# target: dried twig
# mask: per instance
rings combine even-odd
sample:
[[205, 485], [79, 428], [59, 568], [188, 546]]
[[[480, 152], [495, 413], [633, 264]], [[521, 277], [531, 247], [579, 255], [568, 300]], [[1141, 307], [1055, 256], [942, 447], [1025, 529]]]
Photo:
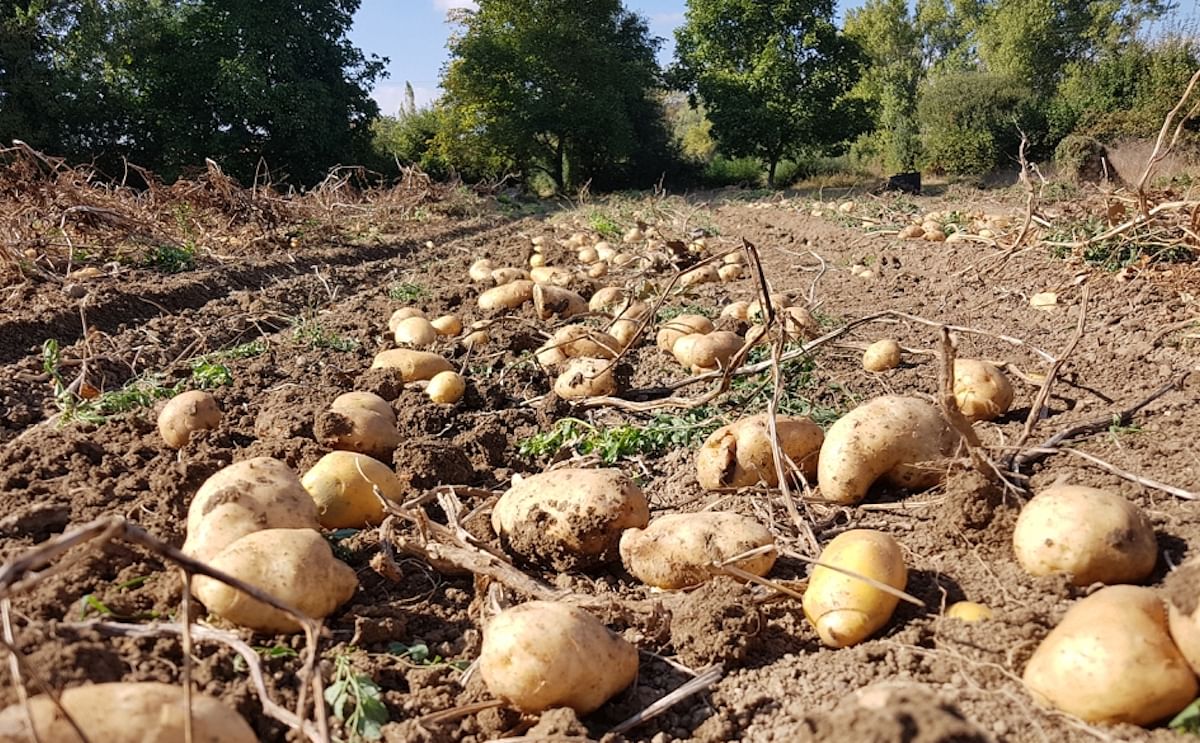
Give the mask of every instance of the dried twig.
[[698, 675], [636, 714], [612, 728], [610, 734], [621, 735], [638, 726], [660, 715], [681, 702], [696, 694], [704, 691], [719, 681], [725, 672], [722, 664], [717, 664], [704, 670]]
[[1185, 500], [1200, 500], [1200, 493], [1193, 492], [1121, 469], [1108, 462], [1088, 453], [1069, 447], [1058, 447], [1047, 449], [1034, 449], [1035, 452], [1047, 455], [1063, 452], [1076, 456], [1105, 471], [1131, 482], [1152, 489], [1161, 491]]

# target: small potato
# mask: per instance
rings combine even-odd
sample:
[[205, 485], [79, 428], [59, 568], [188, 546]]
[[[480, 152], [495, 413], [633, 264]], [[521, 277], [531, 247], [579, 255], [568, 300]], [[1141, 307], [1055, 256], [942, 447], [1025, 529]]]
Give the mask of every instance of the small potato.
[[482, 349], [491, 341], [491, 337], [487, 330], [480, 328], [472, 331], [462, 338], [462, 345], [469, 350], [473, 351]]
[[1014, 399], [1013, 388], [1005, 375], [992, 364], [980, 360], [959, 358], [954, 361], [954, 393], [958, 406], [967, 420], [972, 422], [994, 420], [1007, 412]]
[[[754, 322], [765, 322], [766, 318], [766, 314], [760, 300], [756, 299], [749, 301], [747, 312], [749, 321]], [[770, 298], [772, 309], [777, 313], [782, 313], [787, 307], [791, 306], [790, 300], [785, 295], [779, 294], [772, 294]]]
[[554, 317], [567, 318], [588, 312], [588, 302], [580, 295], [570, 290], [555, 286], [535, 284], [533, 291], [533, 297], [536, 313], [542, 320], [548, 320]]
[[638, 259], [635, 255], [625, 252], [618, 252], [611, 260], [611, 264], [618, 267], [624, 267], [633, 263]]
[[421, 318], [425, 318], [425, 313], [418, 308], [412, 307], [405, 307], [396, 310], [391, 314], [388, 324], [389, 332], [395, 334], [397, 325], [402, 321], [414, 317]]
[[553, 389], [558, 396], [566, 400], [612, 395], [616, 390], [616, 384], [612, 372], [612, 362], [608, 359], [582, 357], [569, 360], [566, 368], [556, 379]]
[[720, 314], [721, 317], [728, 317], [743, 322], [748, 321], [748, 311], [749, 303], [744, 301], [736, 301], [723, 308]]
[[[847, 647], [862, 642], [888, 623], [899, 600], [897, 596], [875, 587], [859, 578], [817, 564], [812, 571], [802, 602], [804, 613], [826, 645], [836, 648]], [[838, 535], [822, 551], [818, 561], [869, 578], [902, 591], [907, 585], [907, 569], [901, 547], [892, 537], [882, 532], [868, 529], [854, 529]]]
[[495, 269], [493, 262], [489, 259], [484, 258], [476, 261], [471, 265], [468, 272], [471, 279], [477, 282], [486, 282], [494, 280], [492, 274]]
[[389, 459], [401, 440], [394, 411], [386, 400], [371, 393], [355, 391], [341, 395], [332, 402], [328, 411], [318, 416], [314, 428], [314, 436], [318, 442], [329, 448], [356, 452], [383, 459]]
[[515, 482], [493, 508], [492, 525], [505, 548], [536, 564], [564, 570], [597, 566], [617, 559], [620, 536], [626, 528], [645, 528], [649, 520], [648, 503], [641, 489], [618, 469], [563, 468], [525, 478]]
[[530, 278], [537, 284], [552, 286], [565, 287], [572, 283], [573, 279], [573, 274], [563, 269], [555, 267], [543, 266], [531, 269], [530, 274]]
[[870, 344], [865, 351], [863, 357], [863, 367], [866, 371], [879, 372], [885, 371], [895, 368], [900, 364], [902, 356], [902, 350], [898, 342], [893, 339], [881, 339]]
[[662, 324], [656, 339], [658, 348], [669, 353], [673, 351], [674, 343], [685, 335], [696, 333], [704, 334], [712, 332], [714, 328], [713, 324], [708, 318], [701, 315], [689, 314], [682, 314]]
[[646, 236], [641, 228], [635, 226], [625, 232], [623, 238], [623, 242], [627, 244], [635, 243], [644, 240]]
[[1022, 677], [1035, 702], [1053, 707], [1091, 723], [1129, 723], [1148, 726], [1181, 711], [1198, 695], [1197, 678], [1168, 634], [1166, 609], [1157, 592], [1147, 588], [1121, 585], [1104, 588], [1074, 604], [1055, 629], [1049, 633], [1031, 657]]
[[719, 279], [723, 282], [731, 282], [741, 278], [743, 271], [743, 265], [734, 263], [721, 266], [718, 270]]
[[607, 275], [609, 268], [608, 263], [603, 261], [599, 261], [592, 264], [589, 268], [587, 275], [591, 278], [596, 279], [601, 278]]
[[479, 308], [486, 311], [501, 309], [514, 309], [532, 300], [533, 298], [534, 282], [526, 279], [519, 279], [499, 285], [482, 293], [477, 300]]
[[544, 366], [550, 366], [556, 363], [561, 363], [569, 358], [587, 357], [612, 360], [622, 348], [618, 341], [607, 333], [582, 325], [567, 325], [556, 331], [548, 342], [538, 354], [538, 361]]
[[[156, 682], [114, 682], [81, 685], [61, 691], [59, 702], [89, 741], [108, 743], [162, 743], [185, 740], [188, 711], [181, 685]], [[199, 743], [255, 743], [258, 739], [251, 727], [235, 709], [208, 695], [192, 691], [190, 710], [193, 740]], [[72, 725], [48, 696], [43, 694], [29, 698], [29, 710], [38, 740], [50, 743], [76, 743], [81, 740]], [[16, 703], [0, 712], [0, 742], [32, 741], [25, 705]]]
[[334, 451], [323, 456], [300, 480], [316, 505], [321, 526], [328, 529], [351, 528], [362, 528], [379, 524], [384, 518], [384, 508], [373, 489], [378, 488], [382, 496], [395, 503], [401, 503], [405, 495], [402, 485], [391, 468], [379, 461], [365, 455], [342, 451]]
[[626, 303], [627, 295], [626, 290], [610, 286], [601, 288], [594, 293], [588, 303], [588, 308], [591, 312], [610, 313], [620, 308]]
[[898, 235], [901, 239], [918, 239], [923, 238], [925, 233], [924, 229], [921, 225], [911, 224], [901, 229]]
[[491, 695], [506, 700], [525, 713], [538, 713], [554, 707], [569, 707], [581, 716], [591, 713], [635, 680], [638, 668], [638, 650], [584, 610], [564, 604], [544, 601], [532, 601], [502, 611], [485, 624], [479, 659], [480, 674]]
[[679, 285], [686, 288], [697, 286], [708, 283], [716, 283], [721, 281], [721, 276], [718, 268], [710, 263], [685, 272], [679, 276]]
[[496, 286], [500, 286], [522, 280], [530, 280], [529, 272], [523, 269], [512, 267], [505, 267], [493, 270], [491, 276], [493, 282]]
[[[754, 519], [730, 512], [702, 511], [702, 512], [665, 515], [653, 520], [645, 530], [634, 528], [626, 530], [621, 538], [619, 548], [623, 564], [628, 572], [643, 583], [665, 589], [679, 589], [704, 583], [713, 576], [713, 563], [721, 563], [748, 551], [774, 543], [774, 535]], [[733, 563], [737, 567], [756, 576], [767, 575], [778, 555], [772, 550]]]
[[396, 326], [394, 333], [394, 340], [397, 345], [419, 348], [423, 348], [433, 345], [436, 341], [439, 334], [432, 324], [426, 318], [410, 317], [399, 322]]
[[466, 387], [465, 379], [458, 373], [454, 371], [444, 371], [437, 374], [430, 380], [426, 389], [427, 396], [434, 402], [440, 404], [454, 404], [461, 400], [465, 393]]
[[794, 337], [809, 340], [815, 339], [821, 335], [821, 326], [809, 310], [805, 307], [793, 305], [785, 308], [780, 313], [780, 320], [788, 334]]
[[453, 368], [445, 358], [436, 353], [407, 349], [394, 349], [377, 353], [373, 360], [371, 368], [387, 368], [399, 370], [405, 382], [431, 379], [436, 374]]
[[[706, 440], [696, 455], [697, 479], [702, 488], [709, 490], [748, 487], [762, 482], [771, 487], [777, 487], [779, 483], [770, 434], [768, 413], [744, 418], [716, 430]], [[796, 465], [810, 481], [816, 475], [816, 459], [825, 435], [820, 427], [806, 418], [783, 416], [776, 416], [776, 428], [781, 452]]]
[[158, 429], [165, 442], [172, 448], [178, 449], [186, 445], [195, 432], [214, 429], [221, 423], [222, 413], [215, 399], [210, 393], [199, 390], [192, 390], [176, 395], [163, 408], [157, 418]]
[[535, 252], [530, 257], [528, 262], [531, 268], [545, 267], [546, 263], [546, 258], [540, 253]]
[[819, 455], [818, 474], [821, 495], [825, 500], [842, 505], [852, 505], [862, 501], [872, 484], [881, 478], [898, 488], [927, 488], [941, 481], [946, 468], [938, 464], [956, 447], [959, 438], [935, 406], [921, 399], [901, 396], [882, 396], [864, 403], [837, 421], [830, 427]]
[[706, 334], [690, 334], [677, 340], [672, 349], [675, 357], [683, 365], [691, 367], [693, 371], [721, 369], [729, 365], [730, 360], [740, 351], [744, 344], [744, 339], [735, 333], [728, 331], [716, 331]]
[[726, 255], [722, 261], [727, 265], [746, 265], [746, 259], [744, 251], [737, 251]]
[[990, 608], [982, 604], [970, 601], [961, 601], [948, 606], [944, 614], [945, 617], [969, 623], [984, 621], [992, 618], [993, 614]]
[[1148, 520], [1136, 506], [1121, 496], [1098, 489], [1080, 486], [1061, 485], [1041, 491], [1025, 505], [1018, 518], [1013, 533], [1013, 544], [1018, 562], [1026, 572], [1036, 576], [1067, 572], [1075, 585], [1086, 586], [1096, 582], [1109, 584], [1139, 582], [1149, 576], [1157, 561], [1157, 543], [1153, 529]]
[[578, 249], [577, 257], [580, 262], [586, 265], [596, 264], [599, 260], [599, 255], [595, 248], [589, 246]]
[[594, 246], [601, 261], [607, 262], [611, 262], [618, 252], [606, 241], [600, 241]]
[[447, 314], [439, 317], [431, 321], [431, 325], [439, 335], [446, 337], [453, 337], [457, 336], [462, 332], [463, 326], [461, 319], [457, 315], [451, 314]]
[[651, 309], [646, 303], [639, 301], [632, 301], [619, 313], [614, 321], [609, 327], [608, 332], [620, 344], [621, 348], [627, 348], [635, 341], [635, 337], [645, 317]]

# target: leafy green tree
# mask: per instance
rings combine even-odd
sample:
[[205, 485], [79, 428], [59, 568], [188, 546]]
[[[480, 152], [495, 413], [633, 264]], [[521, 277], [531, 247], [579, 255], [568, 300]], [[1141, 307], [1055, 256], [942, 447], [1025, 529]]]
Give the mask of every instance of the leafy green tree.
[[459, 31], [450, 40], [451, 59], [442, 74], [448, 122], [438, 136], [439, 146], [449, 162], [474, 161], [474, 165], [517, 170], [527, 177], [539, 170], [549, 175], [560, 190], [620, 169], [632, 174], [647, 155], [646, 146], [654, 140], [665, 143], [665, 132], [651, 94], [659, 84], [655, 54], [660, 41], [651, 37], [645, 20], [624, 9], [620, 0], [479, 0], [477, 8], [458, 11]]
[[839, 33], [833, 22], [833, 0], [689, 0], [684, 24], [677, 32], [677, 64], [673, 70], [675, 81], [705, 105], [719, 149], [727, 155], [759, 157], [767, 166], [769, 185], [774, 186], [777, 165], [784, 157], [799, 160], [853, 139], [866, 125], [862, 104], [845, 97], [860, 75], [861, 53], [854, 42]]
[[979, 174], [1016, 160], [1021, 131], [1038, 132], [1045, 130], [1034, 94], [1021, 82], [1009, 77], [980, 72], [945, 73], [930, 80], [923, 90], [918, 107], [918, 115], [924, 140], [925, 163], [934, 170], [956, 174]]

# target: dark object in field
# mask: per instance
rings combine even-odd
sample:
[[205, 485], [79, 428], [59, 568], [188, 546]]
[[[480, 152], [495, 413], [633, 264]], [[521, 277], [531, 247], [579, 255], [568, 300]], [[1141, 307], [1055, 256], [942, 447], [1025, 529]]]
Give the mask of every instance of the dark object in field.
[[900, 173], [889, 177], [886, 183], [877, 190], [882, 192], [889, 191], [898, 191], [909, 194], [916, 195], [920, 195], [921, 191], [921, 176], [920, 172], [910, 172], [906, 173]]

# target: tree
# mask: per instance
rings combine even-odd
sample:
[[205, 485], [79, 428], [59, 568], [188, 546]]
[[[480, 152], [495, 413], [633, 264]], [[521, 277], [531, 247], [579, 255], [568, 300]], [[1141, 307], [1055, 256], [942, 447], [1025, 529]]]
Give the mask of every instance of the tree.
[[721, 151], [729, 155], [759, 157], [767, 166], [768, 184], [774, 187], [776, 167], [783, 158], [799, 158], [852, 140], [865, 125], [861, 104], [845, 97], [858, 78], [862, 55], [854, 42], [839, 33], [833, 23], [833, 0], [689, 0], [684, 24], [677, 32], [677, 63], [672, 73], [677, 83], [706, 106], [714, 137]]
[[450, 40], [451, 59], [443, 71], [442, 82], [449, 122], [437, 139], [448, 161], [458, 164], [464, 157], [514, 168], [528, 176], [538, 169], [548, 174], [560, 190], [615, 169], [632, 169], [645, 152], [639, 150], [649, 134], [645, 127], [662, 127], [650, 95], [659, 83], [655, 54], [660, 41], [650, 36], [645, 20], [625, 10], [619, 0], [479, 0], [477, 8], [460, 10], [455, 17], [461, 28]]

